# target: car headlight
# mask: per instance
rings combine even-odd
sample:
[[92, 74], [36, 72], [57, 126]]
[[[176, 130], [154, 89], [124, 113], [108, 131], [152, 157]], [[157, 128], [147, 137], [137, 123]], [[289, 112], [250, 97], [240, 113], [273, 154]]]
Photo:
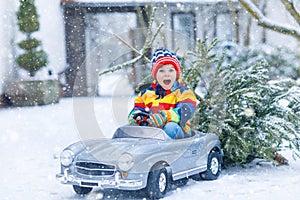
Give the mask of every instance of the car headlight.
[[123, 171], [127, 171], [132, 168], [134, 164], [132, 156], [129, 154], [124, 154], [119, 158], [118, 163], [118, 167]]
[[64, 150], [60, 155], [60, 161], [63, 166], [69, 166], [73, 161], [74, 157], [74, 153], [70, 150]]

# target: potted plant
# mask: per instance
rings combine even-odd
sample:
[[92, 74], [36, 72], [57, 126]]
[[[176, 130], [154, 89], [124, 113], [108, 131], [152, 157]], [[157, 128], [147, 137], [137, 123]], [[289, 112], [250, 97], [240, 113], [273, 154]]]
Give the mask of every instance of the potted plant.
[[[48, 57], [46, 53], [41, 46], [41, 41], [37, 39], [32, 36], [33, 33], [39, 30], [40, 25], [38, 20], [38, 16], [34, 0], [20, 0], [20, 5], [17, 14], [18, 26], [20, 31], [25, 34], [26, 38], [18, 43], [18, 46], [22, 49], [23, 53], [16, 58], [16, 62], [19, 67], [27, 71], [30, 77], [34, 77], [38, 71], [42, 68], [47, 66], [48, 62]], [[7, 88], [6, 94], [10, 99], [13, 105], [18, 106], [23, 106], [42, 105], [46, 104], [55, 103], [59, 101], [59, 84], [57, 80], [49, 79], [51, 80], [38, 80], [16, 81], [12, 81], [8, 83]]]

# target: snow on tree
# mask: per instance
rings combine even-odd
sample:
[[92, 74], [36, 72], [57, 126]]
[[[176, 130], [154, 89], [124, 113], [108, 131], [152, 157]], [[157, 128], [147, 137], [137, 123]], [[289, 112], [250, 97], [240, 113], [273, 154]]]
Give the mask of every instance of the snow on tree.
[[[279, 80], [275, 82], [270, 80], [269, 65], [264, 59], [260, 60], [258, 58], [254, 64], [246, 60], [242, 63], [224, 65], [224, 54], [219, 60], [213, 49], [216, 44], [216, 40], [207, 45], [205, 40], [198, 43], [198, 47], [194, 53], [190, 53], [192, 61], [192, 66], [182, 65], [188, 70], [183, 70], [185, 79], [185, 82], [194, 90], [198, 87], [199, 81], [204, 77], [207, 91], [203, 98], [198, 98], [199, 102], [194, 120], [194, 126], [201, 131], [217, 133], [221, 140], [223, 147], [225, 164], [239, 164], [246, 163], [257, 157], [269, 160], [274, 162], [274, 156], [279, 147], [286, 144], [289, 148], [294, 149], [295, 154], [300, 151], [300, 136], [298, 132], [299, 124], [299, 106], [300, 97], [299, 89], [294, 80]], [[208, 71], [214, 74], [205, 75]], [[284, 107], [281, 102], [287, 102]]]
[[[299, 26], [293, 26], [295, 25], [291, 24], [283, 24], [276, 22], [276, 19], [272, 19], [268, 18], [262, 10], [251, 0], [239, 0], [239, 1], [242, 5], [257, 21], [258, 25], [262, 26], [263, 27], [280, 33], [290, 35], [294, 37], [299, 40], [300, 38], [300, 30]], [[289, 14], [295, 21], [298, 25], [300, 24], [299, 2], [300, 1], [288, 0], [281, 0], [282, 3], [285, 8], [287, 14]]]
[[269, 65], [269, 73], [271, 79], [286, 78], [291, 78], [295, 80], [299, 77], [299, 70], [298, 72], [299, 64], [299, 59], [297, 53], [285, 47], [279, 47], [267, 45], [261, 45], [260, 48], [254, 47], [253, 46], [243, 47], [235, 44], [233, 48], [231, 43], [230, 46], [231, 50], [230, 55], [225, 56], [230, 60], [230, 65], [241, 65], [246, 66], [250, 64], [256, 64], [257, 60], [264, 59]]

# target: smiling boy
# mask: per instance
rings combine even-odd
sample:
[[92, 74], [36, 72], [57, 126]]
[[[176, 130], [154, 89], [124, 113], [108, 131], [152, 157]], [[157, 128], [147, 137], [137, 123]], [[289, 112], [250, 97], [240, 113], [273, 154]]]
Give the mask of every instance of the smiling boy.
[[193, 114], [196, 107], [196, 98], [194, 94], [191, 90], [184, 86], [181, 80], [181, 73], [179, 60], [175, 54], [166, 49], [159, 49], [154, 52], [152, 60], [152, 68], [151, 73], [154, 80], [149, 88], [145, 89], [135, 98], [133, 110], [129, 113], [128, 120], [131, 125], [137, 125], [137, 120], [134, 116], [138, 113], [142, 112], [146, 112], [150, 114], [148, 120], [149, 126], [161, 128], [173, 139], [183, 138], [191, 135], [190, 123], [188, 122], [182, 125], [181, 123], [182, 118], [181, 113], [183, 105], [188, 106], [192, 114]]

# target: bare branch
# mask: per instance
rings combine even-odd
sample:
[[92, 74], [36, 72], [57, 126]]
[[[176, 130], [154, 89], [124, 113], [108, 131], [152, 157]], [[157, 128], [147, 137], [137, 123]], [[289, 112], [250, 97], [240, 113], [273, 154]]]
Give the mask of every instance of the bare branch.
[[300, 23], [300, 15], [296, 9], [294, 5], [294, 3], [289, 0], [281, 0], [282, 4], [284, 5], [286, 9], [293, 17], [297, 22], [299, 25]]
[[[127, 46], [132, 50], [139, 55], [143, 55], [143, 54], [131, 45], [118, 35], [113, 33], [112, 33], [115, 37]], [[152, 62], [146, 57], [143, 58], [148, 62]]]
[[240, 42], [239, 37], [239, 23], [238, 18], [237, 11], [234, 5], [234, 2], [231, 0], [229, 0], [228, 3], [229, 10], [231, 11], [234, 21], [235, 29], [235, 39], [236, 43], [239, 43]]
[[276, 23], [272, 21], [263, 15], [263, 14], [251, 0], [239, 0], [239, 1], [248, 12], [258, 21], [258, 25], [280, 33], [290, 35], [294, 37], [299, 40], [300, 40], [300, 29], [296, 27], [283, 25], [283, 24]]
[[146, 36], [152, 35], [152, 28], [155, 16], [155, 13], [157, 9], [156, 7], [153, 7], [149, 22], [148, 31], [148, 35]]
[[[133, 64], [137, 62], [142, 59], [143, 59], [147, 62], [151, 62], [146, 56], [145, 54], [148, 52], [151, 47], [157, 36], [161, 30], [164, 24], [162, 23], [161, 23], [158, 28], [156, 32], [152, 36], [152, 27], [149, 27], [147, 30], [147, 36], [144, 44], [141, 50], [140, 51], [135, 48], [119, 36], [119, 35], [112, 33], [115, 37], [128, 47], [138, 54], [138, 56], [128, 61], [121, 64], [119, 64], [103, 71], [104, 72], [99, 73], [99, 76], [101, 76], [105, 74], [114, 72], [124, 68]], [[154, 17], [154, 13], [149, 24], [153, 24]], [[153, 8], [153, 13], [155, 10], [155, 8]]]
[[114, 72], [124, 68], [133, 64], [139, 61], [143, 56], [144, 55], [140, 55], [128, 61], [118, 65], [112, 67], [103, 71], [104, 72], [99, 73], [99, 76], [101, 76], [105, 74]]
[[114, 36], [124, 44], [136, 53], [139, 54], [141, 53], [135, 48], [131, 45], [118, 35], [114, 33], [110, 33]]
[[153, 43], [158, 35], [160, 31], [164, 25], [164, 23], [161, 23], [158, 28], [153, 37], [151, 38], [153, 39], [149, 39], [147, 40], [146, 38], [146, 41], [142, 49], [143, 54], [144, 53], [148, 51], [151, 47]]

